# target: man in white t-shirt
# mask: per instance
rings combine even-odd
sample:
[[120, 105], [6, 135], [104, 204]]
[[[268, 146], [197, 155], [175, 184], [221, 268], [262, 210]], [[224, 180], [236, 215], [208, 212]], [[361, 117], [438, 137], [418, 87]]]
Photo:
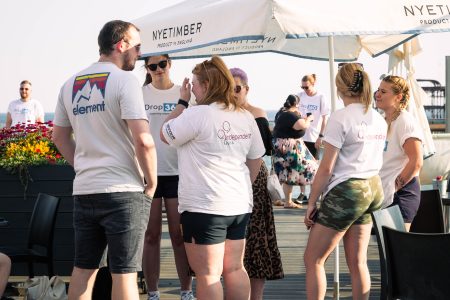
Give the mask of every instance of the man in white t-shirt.
[[[153, 138], [150, 133], [141, 90], [138, 79], [131, 73], [140, 54], [140, 40], [139, 29], [130, 23], [118, 20], [105, 23], [98, 37], [100, 52], [100, 60], [70, 78], [61, 89], [55, 113], [53, 140], [67, 161], [74, 166], [76, 174], [73, 188], [74, 204], [75, 256], [69, 291], [69, 299], [90, 299], [95, 275], [100, 265], [104, 250], [108, 245], [108, 262], [113, 281], [112, 294], [113, 299], [138, 299], [137, 276], [142, 260], [143, 237], [147, 225], [152, 198], [156, 187], [156, 155]], [[147, 183], [145, 187], [142, 172]]]
[[17, 124], [23, 123], [28, 124], [32, 124], [38, 122], [44, 122], [44, 111], [42, 106], [40, 102], [36, 100], [31, 98], [32, 88], [31, 82], [27, 80], [23, 80], [20, 84], [20, 90], [19, 90], [21, 98], [16, 100], [11, 101], [8, 108], [5, 127], [8, 128]]

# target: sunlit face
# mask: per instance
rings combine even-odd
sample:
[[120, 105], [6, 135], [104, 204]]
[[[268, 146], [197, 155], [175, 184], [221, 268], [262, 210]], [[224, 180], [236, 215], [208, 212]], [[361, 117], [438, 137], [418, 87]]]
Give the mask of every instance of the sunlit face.
[[238, 103], [243, 104], [247, 102], [248, 86], [242, 81], [240, 77], [234, 77], [235, 85], [235, 94], [238, 100]]
[[20, 90], [19, 88], [20, 95], [22, 99], [27, 100], [31, 97], [31, 92], [32, 90], [31, 85], [27, 84], [29, 83], [25, 83], [20, 85]]
[[314, 85], [310, 83], [312, 82], [306, 81], [302, 81], [301, 83], [301, 87], [305, 92], [308, 96], [312, 96], [314, 94], [315, 90], [314, 89]]
[[162, 78], [169, 78], [169, 76], [171, 65], [171, 60], [164, 56], [153, 56], [155, 57], [150, 57], [147, 63], [146, 64], [146, 69], [147, 73], [151, 75], [153, 79], [155, 79], [159, 77]]
[[196, 102], [199, 103], [201, 103], [204, 98], [206, 94], [207, 89], [207, 85], [208, 84], [199, 82], [199, 81], [196, 75], [194, 73], [192, 80], [192, 91], [196, 98]]
[[376, 107], [383, 110], [383, 111], [396, 110], [399, 106], [401, 98], [402, 100], [402, 96], [401, 94], [397, 95], [395, 95], [392, 89], [392, 84], [384, 81], [381, 81], [379, 87], [375, 93], [375, 97]]
[[123, 43], [125, 43], [126, 50], [123, 54], [123, 60], [122, 69], [126, 71], [130, 71], [134, 69], [136, 62], [141, 54], [140, 47], [141, 49], [141, 41], [139, 32], [133, 27], [130, 27], [126, 35], [126, 38], [123, 39]]

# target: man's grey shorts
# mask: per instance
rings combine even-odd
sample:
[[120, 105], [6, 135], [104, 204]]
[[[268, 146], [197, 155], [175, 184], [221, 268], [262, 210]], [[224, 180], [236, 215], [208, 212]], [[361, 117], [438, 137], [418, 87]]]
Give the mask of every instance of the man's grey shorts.
[[133, 273], [141, 270], [143, 243], [144, 233], [148, 223], [151, 202], [151, 198], [140, 192], [122, 192], [118, 193], [81, 195], [74, 196], [73, 222], [75, 233], [75, 253], [74, 266], [83, 269], [95, 269], [99, 268], [104, 249], [108, 244], [108, 262], [111, 272], [116, 274]]

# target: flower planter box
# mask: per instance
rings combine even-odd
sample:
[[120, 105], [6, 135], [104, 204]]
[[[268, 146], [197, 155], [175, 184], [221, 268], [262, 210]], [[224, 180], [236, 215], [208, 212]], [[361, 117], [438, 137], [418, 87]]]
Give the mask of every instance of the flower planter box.
[[[72, 222], [72, 212], [73, 208], [72, 193], [73, 180], [75, 175], [73, 168], [71, 166], [59, 165], [48, 165], [44, 166], [29, 167], [30, 176], [32, 180], [30, 180], [26, 192], [20, 181], [18, 174], [11, 174], [5, 170], [0, 168], [0, 215], [9, 221], [9, 226], [5, 227], [0, 227], [0, 245], [11, 246], [25, 246], [27, 242], [28, 226], [37, 196], [41, 192], [56, 196], [61, 198], [56, 221], [54, 237], [54, 265], [56, 274], [66, 276], [71, 274], [73, 264], [74, 236]], [[11, 275], [27, 275], [28, 273], [26, 264], [14, 264]], [[47, 269], [45, 264], [35, 264], [36, 275], [47, 273]]]

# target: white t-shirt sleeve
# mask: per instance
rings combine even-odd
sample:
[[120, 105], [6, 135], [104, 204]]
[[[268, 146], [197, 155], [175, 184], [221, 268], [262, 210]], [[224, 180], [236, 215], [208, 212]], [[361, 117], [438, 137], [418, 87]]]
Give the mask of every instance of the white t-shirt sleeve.
[[331, 108], [330, 110], [330, 105], [329, 101], [326, 101], [324, 95], [321, 95], [320, 100], [321, 112], [321, 116], [328, 115], [330, 114]]
[[252, 117], [253, 121], [251, 127], [252, 134], [251, 137], [251, 143], [249, 151], [247, 155], [247, 159], [254, 159], [261, 158], [265, 153], [265, 149], [259, 129], [255, 120]]
[[336, 116], [331, 115], [324, 132], [324, 140], [328, 143], [339, 149], [341, 149], [345, 141], [345, 134], [342, 122], [338, 122]]
[[199, 110], [190, 109], [185, 109], [178, 117], [174, 118], [163, 124], [162, 128], [162, 132], [167, 142], [172, 146], [179, 147], [192, 140], [197, 136], [199, 132], [199, 128], [205, 128], [201, 125], [202, 121], [201, 114], [195, 113]]
[[418, 127], [413, 119], [414, 118], [406, 118], [402, 119], [402, 130], [399, 131], [403, 134], [399, 137], [400, 143], [404, 147], [404, 144], [408, 138], [416, 138], [422, 141], [423, 139], [422, 134], [418, 129]]
[[63, 96], [64, 90], [63, 92], [64, 87], [60, 89], [60, 93], [58, 97], [58, 100], [57, 105], [55, 109], [54, 121], [53, 121], [55, 125], [63, 127], [71, 127], [71, 125], [66, 108], [65, 107], [62, 94]]
[[124, 120], [134, 120], [139, 119], [148, 120], [147, 115], [145, 111], [145, 106], [143, 98], [142, 88], [139, 86], [139, 82], [135, 76], [131, 74], [126, 74], [130, 77], [126, 80], [125, 80], [119, 91], [119, 97], [121, 113], [121, 118]]
[[42, 118], [43, 120], [44, 116], [44, 110], [42, 104], [38, 101], [36, 99], [35, 104], [35, 115], [36, 119], [38, 118]]

